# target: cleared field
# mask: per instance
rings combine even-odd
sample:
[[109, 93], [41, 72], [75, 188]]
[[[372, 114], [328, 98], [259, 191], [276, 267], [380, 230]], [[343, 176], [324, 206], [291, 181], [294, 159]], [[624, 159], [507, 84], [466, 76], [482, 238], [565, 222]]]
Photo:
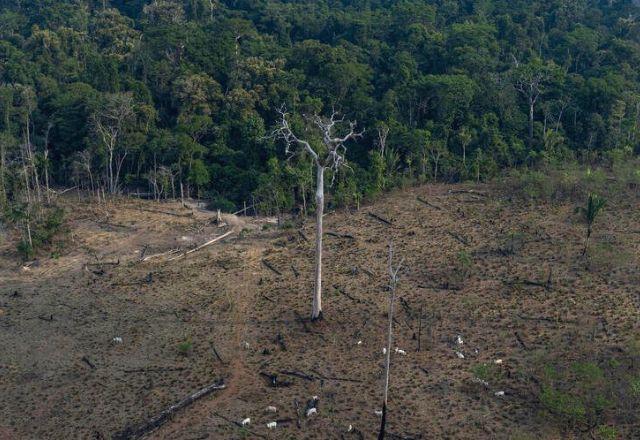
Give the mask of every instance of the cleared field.
[[[640, 354], [638, 347], [640, 212], [637, 198], [609, 204], [596, 224], [588, 258], [581, 256], [585, 230], [571, 203], [534, 203], [505, 199], [496, 188], [434, 185], [395, 192], [356, 212], [336, 211], [326, 216], [324, 321], [309, 323], [313, 269], [313, 226], [310, 222], [285, 230], [257, 220], [242, 221], [228, 238], [178, 259], [179, 252], [141, 261], [144, 257], [176, 249], [188, 250], [229, 230], [212, 224], [213, 214], [181, 209], [177, 205], [127, 201], [103, 206], [79, 205], [70, 213], [71, 243], [58, 259], [44, 259], [28, 268], [19, 266], [9, 244], [3, 245], [0, 266], [0, 438], [110, 438], [127, 427], [143, 424], [167, 407], [216, 380], [224, 380], [226, 388], [197, 401], [150, 434], [148, 438], [374, 438], [379, 423], [387, 306], [387, 245], [391, 241], [405, 262], [400, 278], [394, 345], [407, 353], [392, 356], [388, 431], [396, 438], [559, 438], [592, 436], [591, 417], [576, 421], [554, 412], [543, 391], [561, 380], [541, 373], [551, 368], [561, 378], [564, 370], [587, 363], [598, 366], [623, 394], [606, 396], [610, 401], [628, 398], [627, 405], [609, 404], [595, 418], [599, 425], [615, 424], [625, 438], [636, 436], [638, 396], [628, 391], [638, 373]], [[316, 394], [319, 398], [317, 415], [305, 417], [306, 402]], [[277, 428], [269, 430], [265, 424], [278, 420]], [[233, 423], [252, 418], [245, 428]], [[277, 408], [276, 414], [264, 411], [269, 405]]]

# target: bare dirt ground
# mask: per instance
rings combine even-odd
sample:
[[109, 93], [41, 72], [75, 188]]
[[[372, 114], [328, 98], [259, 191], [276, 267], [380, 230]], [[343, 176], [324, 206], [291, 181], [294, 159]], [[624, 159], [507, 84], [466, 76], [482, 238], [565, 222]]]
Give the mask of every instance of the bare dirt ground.
[[[388, 431], [395, 438], [503, 439], [572, 438], [541, 409], [531, 372], [536, 359], [551, 352], [579, 359], [585, 347], [598, 346], [599, 356], [626, 350], [638, 333], [640, 224], [639, 200], [610, 205], [598, 221], [593, 240], [595, 250], [588, 263], [581, 255], [584, 227], [573, 213], [574, 204], [533, 204], [504, 199], [492, 187], [474, 187], [480, 193], [456, 192], [464, 187], [435, 185], [395, 192], [356, 212], [339, 211], [326, 216], [324, 321], [309, 323], [313, 270], [313, 223], [283, 231], [249, 219], [224, 240], [172, 262], [177, 253], [140, 262], [143, 257], [178, 248], [188, 250], [229, 230], [212, 224], [213, 214], [181, 208], [177, 205], [127, 200], [100, 206], [67, 202], [72, 240], [58, 258], [42, 258], [28, 268], [19, 263], [11, 244], [0, 243], [0, 439], [111, 438], [127, 426], [137, 426], [200, 388], [222, 378], [228, 387], [197, 401], [146, 437], [156, 439], [255, 438], [292, 439], [375, 438], [379, 422], [387, 305], [387, 245], [392, 239], [398, 256], [406, 258], [400, 280], [394, 345], [406, 352], [392, 357]], [[476, 380], [474, 367], [494, 364], [498, 370], [485, 385]], [[318, 415], [307, 418], [304, 413], [308, 399], [319, 396]], [[622, 427], [625, 439], [639, 435], [632, 424]], [[251, 424], [243, 428], [236, 423], [250, 417]], [[271, 421], [279, 421], [275, 430], [265, 427]], [[269, 405], [278, 408], [275, 414], [264, 411]]]

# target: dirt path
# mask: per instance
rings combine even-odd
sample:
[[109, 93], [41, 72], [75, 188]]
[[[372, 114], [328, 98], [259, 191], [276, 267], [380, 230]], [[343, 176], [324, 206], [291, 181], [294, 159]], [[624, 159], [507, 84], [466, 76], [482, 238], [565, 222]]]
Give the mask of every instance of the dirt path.
[[230, 420], [239, 421], [245, 418], [236, 411], [238, 400], [247, 389], [258, 389], [259, 385], [257, 376], [248, 370], [246, 363], [247, 354], [254, 348], [250, 342], [251, 338], [247, 324], [248, 317], [252, 316], [253, 307], [255, 303], [257, 291], [255, 288], [259, 272], [260, 258], [264, 249], [260, 247], [250, 247], [239, 251], [242, 255], [242, 268], [234, 274], [233, 285], [235, 287], [233, 307], [229, 315], [230, 321], [233, 328], [233, 333], [231, 346], [235, 348], [234, 355], [231, 359], [226, 359], [229, 376], [224, 379], [227, 386], [225, 390], [207, 397], [178, 414], [164, 426], [149, 435], [148, 438], [160, 439], [169, 438], [181, 438], [188, 434], [200, 435], [206, 438], [213, 429], [213, 424], [227, 424], [231, 430], [238, 429], [227, 420], [215, 415], [220, 414]]

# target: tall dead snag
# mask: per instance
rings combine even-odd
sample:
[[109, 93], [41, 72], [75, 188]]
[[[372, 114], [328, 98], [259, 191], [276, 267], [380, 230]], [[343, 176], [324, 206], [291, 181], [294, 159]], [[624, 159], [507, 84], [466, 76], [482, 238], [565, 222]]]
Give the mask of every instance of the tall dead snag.
[[389, 245], [388, 267], [389, 277], [389, 300], [388, 323], [387, 343], [385, 356], [385, 375], [383, 393], [383, 398], [382, 417], [378, 440], [383, 440], [385, 436], [385, 431], [387, 412], [389, 382], [390, 370], [390, 362], [393, 339], [393, 321], [395, 301], [396, 291], [398, 280], [398, 273], [402, 267], [403, 259], [394, 269], [393, 264], [393, 243]]
[[324, 195], [324, 176], [327, 169], [332, 170], [334, 178], [338, 170], [345, 165], [346, 148], [345, 144], [348, 140], [360, 138], [364, 132], [355, 132], [356, 122], [349, 122], [349, 130], [345, 135], [339, 136], [335, 133], [337, 126], [344, 122], [344, 117], [340, 118], [334, 110], [328, 118], [317, 115], [307, 118], [318, 131], [321, 137], [321, 142], [314, 146], [307, 140], [301, 139], [294, 134], [288, 119], [288, 113], [282, 107], [278, 112], [280, 116], [278, 126], [272, 135], [276, 138], [281, 139], [286, 143], [286, 155], [291, 156], [303, 151], [310, 155], [316, 167], [316, 243], [315, 278], [312, 313], [312, 320], [322, 319], [322, 302], [321, 298], [322, 284], [323, 217], [325, 200]]

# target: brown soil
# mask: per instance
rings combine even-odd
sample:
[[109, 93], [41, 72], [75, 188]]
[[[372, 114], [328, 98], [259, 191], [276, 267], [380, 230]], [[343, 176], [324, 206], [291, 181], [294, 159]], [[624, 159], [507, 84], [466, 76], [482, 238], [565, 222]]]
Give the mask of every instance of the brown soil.
[[[0, 439], [109, 438], [127, 426], [139, 424], [191, 393], [221, 378], [228, 385], [180, 412], [147, 438], [169, 439], [268, 438], [278, 439], [375, 438], [379, 422], [387, 303], [387, 245], [392, 240], [398, 256], [406, 258], [400, 279], [394, 345], [408, 353], [392, 357], [388, 431], [399, 438], [550, 438], [567, 436], [541, 409], [531, 377], [532, 361], [539, 353], [560, 352], [590, 341], [603, 352], [623, 347], [639, 329], [638, 265], [640, 212], [636, 200], [610, 206], [598, 221], [590, 263], [580, 256], [584, 229], [573, 214], [573, 204], [529, 204], [501, 199], [491, 187], [475, 188], [489, 195], [448, 192], [462, 187], [428, 186], [393, 193], [358, 211], [327, 214], [325, 230], [344, 235], [325, 239], [324, 321], [309, 323], [313, 270], [313, 223], [289, 230], [264, 229], [260, 222], [248, 220], [243, 232], [173, 262], [164, 257], [141, 262], [139, 256], [195, 246], [227, 231], [212, 224], [213, 213], [194, 212], [176, 205], [126, 200], [100, 207], [67, 200], [72, 235], [66, 251], [57, 258], [43, 258], [29, 267], [20, 265], [8, 239], [0, 250]], [[503, 359], [495, 379], [486, 387], [474, 380], [473, 367]], [[318, 415], [306, 418], [303, 411], [312, 395], [319, 396]], [[249, 416], [252, 423], [245, 429], [233, 424]], [[551, 289], [525, 282], [545, 283], [551, 270]], [[280, 386], [272, 387], [265, 375], [276, 375]], [[279, 420], [276, 430], [267, 430], [267, 422]], [[264, 411], [270, 405], [277, 407], [276, 415]], [[441, 210], [417, 201], [420, 196]], [[611, 253], [599, 244], [615, 244]], [[389, 221], [391, 226], [373, 217], [370, 212]], [[118, 265], [93, 265], [120, 260]], [[266, 267], [264, 260], [283, 275]]]

